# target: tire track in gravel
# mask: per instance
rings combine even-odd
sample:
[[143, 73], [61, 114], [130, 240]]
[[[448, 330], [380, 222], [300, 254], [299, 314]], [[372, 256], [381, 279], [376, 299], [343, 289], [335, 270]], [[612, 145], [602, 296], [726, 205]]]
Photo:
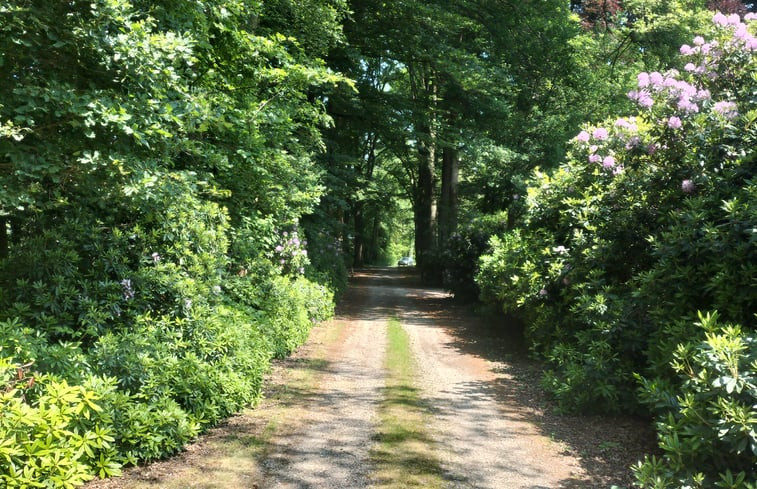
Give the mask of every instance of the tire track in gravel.
[[344, 308], [339, 311], [338, 320], [346, 323], [343, 340], [329, 354], [330, 368], [319, 381], [320, 389], [317, 396], [311, 399], [305, 419], [301, 420], [301, 429], [289, 436], [278, 437], [269, 448], [269, 458], [263, 464], [265, 478], [261, 488], [294, 489], [356, 488], [369, 487], [371, 470], [369, 460], [371, 440], [378, 427], [377, 409], [382, 400], [385, 383], [384, 359], [386, 350], [386, 323], [392, 313], [392, 303], [387, 301], [378, 278], [363, 284], [359, 276], [353, 282], [342, 302]]
[[448, 330], [464, 324], [481, 320], [458, 310], [455, 318], [448, 315], [448, 294], [427, 289], [407, 289], [402, 294], [400, 319], [409, 336], [419, 370], [417, 383], [433, 413], [430, 430], [439, 450], [438, 456], [445, 471], [451, 475], [450, 487], [485, 489], [538, 489], [572, 487], [590, 487], [579, 461], [564, 453], [564, 449], [544, 434], [529, 418], [528, 409], [521, 405], [509, 403], [499, 395], [496, 386], [503, 378], [509, 379], [503, 363], [492, 362], [456, 347], [456, 339]]

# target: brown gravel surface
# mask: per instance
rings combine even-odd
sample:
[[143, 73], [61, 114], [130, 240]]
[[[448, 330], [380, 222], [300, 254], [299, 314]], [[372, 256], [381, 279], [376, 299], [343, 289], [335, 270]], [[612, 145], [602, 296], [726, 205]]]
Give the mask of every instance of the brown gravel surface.
[[539, 387], [540, 368], [524, 354], [517, 326], [500, 319], [480, 318], [441, 291], [421, 287], [416, 275], [408, 269], [367, 269], [355, 273], [335, 320], [315, 328], [308, 343], [290, 358], [277, 363], [266, 383], [266, 398], [255, 408], [230, 419], [172, 459], [125, 471], [124, 477], [89, 484], [86, 489], [181, 488], [356, 488], [375, 486], [369, 455], [378, 426], [377, 410], [382, 398], [385, 374], [383, 364], [386, 348], [386, 325], [389, 318], [399, 318], [410, 339], [417, 366], [416, 385], [429, 412], [427, 431], [449, 487], [513, 489], [630, 487], [629, 466], [654, 448], [654, 437], [649, 423], [634, 418], [558, 416]]
[[539, 365], [527, 357], [519, 325], [501, 318], [483, 317], [473, 314], [469, 307], [458, 304], [446, 293], [418, 286], [406, 281], [406, 287], [396, 290], [401, 322], [410, 336], [420, 370], [419, 380], [434, 414], [431, 429], [440, 449], [440, 456], [455, 488], [608, 488], [612, 486], [631, 487], [629, 466], [654, 449], [654, 435], [649, 422], [629, 417], [585, 416], [559, 416], [539, 386], [541, 374]]
[[263, 462], [266, 476], [260, 487], [291, 489], [361, 488], [370, 485], [370, 467], [368, 462], [371, 436], [377, 431], [377, 409], [382, 397], [384, 382], [383, 360], [386, 348], [385, 331], [389, 304], [367, 284], [356, 284], [351, 289], [344, 308], [340, 312], [339, 320], [346, 322], [345, 333], [340, 341], [330, 350], [330, 355], [335, 361], [321, 377], [319, 394], [308, 405], [300, 430], [288, 436], [278, 437], [271, 442], [268, 459]]

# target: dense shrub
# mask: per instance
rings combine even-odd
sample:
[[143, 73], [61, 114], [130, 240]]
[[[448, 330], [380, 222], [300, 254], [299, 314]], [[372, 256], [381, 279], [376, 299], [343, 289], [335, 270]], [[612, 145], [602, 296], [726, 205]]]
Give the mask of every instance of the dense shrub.
[[[211, 308], [193, 306], [181, 317], [139, 315], [130, 327], [106, 332], [84, 351], [77, 343], [51, 344], [44, 333], [21, 325], [17, 319], [0, 324], [0, 354], [7, 356], [0, 365], [3, 413], [7, 413], [0, 422], [0, 439], [7, 440], [8, 464], [0, 467], [9, 487], [16, 487], [28, 480], [65, 480], [74, 485], [95, 475], [106, 476], [117, 473], [122, 464], [165, 457], [175, 452], [205, 428], [258, 399], [270, 359], [290, 352], [305, 340], [313, 323], [328, 318], [333, 312], [332, 296], [327, 289], [303, 279], [275, 278], [266, 283], [254, 283], [247, 277], [248, 285], [263, 306], [259, 310], [226, 297], [229, 305], [219, 304]], [[37, 457], [36, 450], [48, 450], [53, 464]]]
[[[348, 278], [347, 257], [344, 252], [342, 240], [338, 237], [343, 233], [343, 224], [334, 222], [331, 218], [324, 216], [323, 210], [317, 209], [314, 213], [303, 220], [302, 226], [312, 252], [308, 255], [311, 265], [306, 271], [306, 276], [319, 283], [328, 285], [331, 290], [338, 296], [347, 286]], [[325, 197], [324, 202], [329, 200]], [[326, 204], [322, 201], [321, 206]]]
[[671, 365], [681, 381], [676, 385], [661, 379], [651, 380], [642, 379], [641, 396], [659, 415], [657, 423], [659, 443], [663, 453], [661, 458], [648, 457], [633, 468], [639, 487], [659, 489], [680, 487], [745, 489], [757, 487], [757, 433], [754, 428], [757, 421], [757, 337], [738, 326], [719, 324], [716, 315], [701, 316], [696, 326], [704, 333], [705, 340], [699, 343], [689, 342], [677, 345]]
[[[754, 338], [755, 295], [757, 198], [754, 176], [757, 165], [757, 64], [755, 60], [754, 13], [743, 24], [739, 17], [716, 14], [710, 41], [699, 36], [681, 48], [682, 70], [638, 74], [638, 88], [627, 95], [641, 107], [639, 113], [587, 128], [575, 137], [569, 160], [550, 174], [537, 172], [532, 180], [522, 226], [491, 240], [492, 252], [483, 258], [477, 279], [485, 299], [524, 316], [533, 349], [549, 362], [543, 382], [566, 410], [637, 411], [655, 412], [662, 458], [648, 457], [634, 469], [639, 487], [658, 488], [699, 487], [754, 488], [757, 457], [754, 371], [757, 348]], [[715, 315], [696, 318], [696, 310], [717, 311], [723, 323], [743, 326], [721, 326]]]
[[445, 287], [454, 293], [456, 299], [465, 300], [477, 299], [480, 293], [479, 288], [475, 280], [479, 267], [478, 259], [490, 249], [490, 238], [507, 230], [508, 217], [507, 213], [498, 213], [496, 214], [479, 216], [451, 236], [442, 251], [440, 264], [443, 271], [443, 282]]
[[[323, 191], [312, 155], [321, 147], [320, 130], [328, 122], [323, 105], [311, 96], [314, 87], [341, 80], [285, 33], [301, 6], [206, 0], [167, 7], [159, 2], [123, 1], [52, 2], [8, 0], [0, 5], [0, 96], [0, 402], [0, 487], [71, 487], [95, 476], [115, 475], [123, 464], [165, 457], [222, 418], [257, 399], [272, 356], [289, 353], [304, 340], [313, 322], [326, 318], [333, 308], [330, 291], [303, 278], [309, 267], [304, 243], [282, 242], [277, 229], [292, 230], [297, 219], [311, 211]], [[338, 22], [344, 7], [341, 2], [315, 2], [325, 15], [300, 22], [298, 29], [318, 26], [320, 54], [339, 38]], [[291, 254], [283, 264], [277, 245], [285, 246]]]
[[1, 357], [0, 362], [0, 435], [0, 478], [3, 487], [37, 487], [42, 480], [51, 487], [71, 487], [91, 479], [96, 475], [103, 477], [120, 474], [119, 464], [114, 457], [112, 427], [102, 413], [97, 392], [80, 385], [72, 385], [52, 375], [34, 375], [30, 364], [20, 364], [8, 357]]
[[[8, 390], [9, 408], [23, 416], [30, 445], [50, 430], [45, 423], [53, 422], [60, 427], [49, 443], [61, 467], [72, 472], [58, 475], [35, 467], [31, 481], [60, 476], [74, 484], [95, 474], [113, 474], [121, 464], [160, 458], [180, 450], [184, 444], [210, 425], [258, 399], [263, 376], [272, 357], [288, 354], [306, 339], [311, 325], [333, 314], [333, 298], [329, 290], [302, 277], [300, 267], [306, 266], [306, 249], [293, 241], [272, 247], [245, 261], [253, 272], [229, 273], [229, 226], [224, 211], [216, 204], [202, 201], [178, 175], [165, 185], [155, 184], [148, 201], [135, 206], [132, 217], [140, 223], [127, 231], [87, 232], [91, 254], [77, 253], [77, 233], [89, 228], [67, 220], [37, 240], [15, 247], [4, 266], [26, 261], [35, 266], [13, 271], [17, 282], [5, 286], [16, 293], [5, 305], [5, 314], [17, 314], [0, 324], [0, 353], [28, 366], [30, 378], [38, 379], [36, 391], [45, 386], [70, 391], [70, 409], [76, 414], [84, 414], [78, 400], [85, 393], [98, 401], [86, 426], [67, 427], [77, 416], [46, 419], [44, 393], [31, 397], [18, 389]], [[78, 447], [74, 439], [95, 428], [109, 437], [96, 456], [86, 458], [66, 446]], [[37, 466], [34, 457], [9, 461], [8, 485], [22, 484], [15, 474]], [[12, 425], [7, 425], [0, 438], [21, 440]], [[56, 236], [60, 248], [41, 245]], [[284, 250], [291, 256], [282, 264]]]
[[718, 310], [725, 321], [747, 325], [753, 324], [757, 298], [753, 292], [757, 246], [753, 232], [757, 207], [754, 186], [757, 87], [754, 37], [737, 16], [717, 15], [710, 42], [698, 36], [692, 46], [682, 46], [683, 70], [639, 74], [638, 88], [628, 95], [640, 105], [639, 113], [585, 129], [574, 140], [570, 159], [552, 174], [537, 173], [532, 181], [522, 227], [492, 240], [492, 253], [482, 258], [478, 279], [484, 299], [501, 303], [506, 310], [516, 310], [528, 320], [528, 333], [535, 349], [550, 362], [545, 382], [566, 409], [636, 410], [634, 372], [663, 376], [679, 343], [704, 339], [701, 332], [692, 326], [696, 309]]

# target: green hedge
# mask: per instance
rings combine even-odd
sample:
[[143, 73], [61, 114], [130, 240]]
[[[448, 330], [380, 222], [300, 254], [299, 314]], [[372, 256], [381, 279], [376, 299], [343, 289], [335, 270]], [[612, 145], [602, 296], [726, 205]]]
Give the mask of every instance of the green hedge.
[[[329, 291], [304, 279], [276, 278], [262, 287], [264, 308], [257, 310], [236, 302], [196, 311], [186, 318], [139, 316], [130, 328], [104, 334], [85, 351], [76, 343], [51, 344], [42, 332], [24, 327], [15, 319], [0, 324], [0, 412], [0, 479], [9, 487], [22, 487], [43, 481], [56, 487], [75, 485], [94, 476], [118, 475], [120, 465], [165, 457], [180, 450], [183, 445], [212, 424], [260, 398], [262, 380], [272, 357], [287, 354], [305, 340], [313, 323], [329, 317], [333, 307]], [[258, 292], [262, 286], [249, 282]]]
[[754, 489], [757, 485], [757, 351], [757, 339], [753, 333], [744, 330], [740, 325], [722, 325], [714, 314], [700, 317], [696, 325], [704, 334], [705, 338], [702, 342], [683, 342], [676, 348], [671, 366], [681, 383], [673, 384], [663, 379], [648, 380], [639, 376], [642, 398], [659, 414], [657, 422], [659, 445], [662, 450], [662, 457], [647, 457], [633, 468], [640, 487], [657, 489], [682, 487], [703, 488]]
[[[327, 288], [303, 278], [309, 266], [304, 247], [291, 248], [288, 260], [280, 256], [275, 242], [281, 234], [261, 221], [257, 234], [234, 232], [225, 208], [204, 198], [202, 186], [191, 173], [172, 171], [140, 193], [125, 197], [118, 203], [124, 213], [101, 217], [83, 207], [71, 215], [39, 217], [45, 229], [34, 238], [17, 241], [0, 264], [0, 353], [1, 363], [0, 391], [4, 392], [0, 412], [14, 413], [0, 419], [0, 436], [5, 452], [0, 457], [0, 479], [9, 487], [39, 486], [70, 487], [94, 476], [116, 475], [122, 465], [160, 458], [175, 453], [199, 433], [259, 398], [263, 378], [272, 358], [284, 356], [306, 340], [311, 326], [333, 314], [333, 296]], [[249, 244], [240, 248], [241, 238]]]
[[[526, 209], [517, 227], [490, 240], [491, 252], [481, 258], [477, 279], [483, 298], [525, 318], [530, 345], [548, 364], [543, 381], [564, 410], [657, 413], [662, 459], [648, 459], [636, 471], [641, 487], [754, 487], [757, 450], [753, 443], [757, 422], [754, 411], [753, 361], [755, 356], [756, 260], [757, 187], [754, 177], [757, 166], [757, 105], [756, 14], [744, 19], [716, 14], [710, 32], [682, 47], [680, 65], [663, 73], [639, 73], [637, 89], [627, 94], [640, 106], [636, 113], [584, 128], [573, 140], [568, 160], [551, 173], [536, 172], [530, 182]], [[717, 311], [722, 322], [741, 326], [720, 330], [711, 319], [696, 321], [698, 311]]]

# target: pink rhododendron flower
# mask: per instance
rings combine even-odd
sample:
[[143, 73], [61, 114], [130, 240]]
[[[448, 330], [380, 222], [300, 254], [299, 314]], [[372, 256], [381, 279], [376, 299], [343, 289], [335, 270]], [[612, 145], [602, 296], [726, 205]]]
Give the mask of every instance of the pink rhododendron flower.
[[601, 165], [605, 168], [610, 168], [614, 167], [616, 162], [614, 157], [612, 156], [606, 156], [603, 160]]
[[603, 128], [597, 128], [593, 131], [592, 135], [594, 139], [599, 140], [605, 140], [607, 139], [609, 135], [607, 129]]
[[639, 95], [638, 102], [639, 105], [644, 108], [650, 108], [654, 103], [654, 101], [650, 95], [645, 93]]
[[699, 107], [696, 103], [692, 102], [689, 98], [684, 96], [680, 98], [678, 102], [677, 107], [681, 110], [688, 113], [699, 113]]
[[693, 39], [693, 43], [697, 46], [700, 46], [704, 44], [705, 42], [704, 38], [701, 36], [697, 36]]
[[589, 155], [588, 159], [590, 163], [598, 163], [602, 159], [600, 155], [596, 154], [593, 154]]
[[732, 119], [738, 116], [737, 106], [734, 102], [726, 101], [722, 101], [714, 103], [713, 110], [728, 119]]
[[686, 44], [685, 44], [680, 47], [680, 54], [684, 56], [689, 56], [695, 54], [695, 50], [690, 46]]
[[664, 78], [662, 74], [658, 72], [653, 72], [649, 74], [650, 83], [656, 87], [659, 87], [663, 82]]
[[686, 64], [684, 68], [685, 71], [692, 72], [696, 71], [696, 65], [694, 65], [694, 64], [690, 62]]
[[668, 119], [667, 124], [667, 126], [672, 129], [680, 129], [682, 126], [682, 122], [680, 118], [676, 116], [672, 116]]
[[677, 88], [679, 85], [679, 80], [678, 80], [673, 77], [665, 77], [662, 82], [662, 86], [666, 88]]
[[685, 193], [689, 194], [693, 193], [696, 189], [696, 187], [694, 183], [691, 179], [684, 179], [681, 184], [681, 188]]
[[615, 127], [619, 127], [628, 131], [635, 132], [639, 130], [639, 126], [637, 126], [635, 122], [629, 120], [622, 117], [615, 121]]
[[751, 36], [752, 35], [748, 32], [746, 24], [740, 23], [736, 28], [733, 35], [735, 39], [744, 40]]
[[680, 93], [685, 95], [689, 97], [694, 97], [697, 95], [698, 91], [696, 87], [684, 81], [680, 81], [676, 86]]
[[578, 142], [588, 143], [590, 139], [590, 134], [586, 131], [581, 131], [575, 138]]
[[728, 25], [728, 18], [723, 14], [719, 12], [718, 12], [713, 16], [712, 20], [715, 25], [724, 26]]

